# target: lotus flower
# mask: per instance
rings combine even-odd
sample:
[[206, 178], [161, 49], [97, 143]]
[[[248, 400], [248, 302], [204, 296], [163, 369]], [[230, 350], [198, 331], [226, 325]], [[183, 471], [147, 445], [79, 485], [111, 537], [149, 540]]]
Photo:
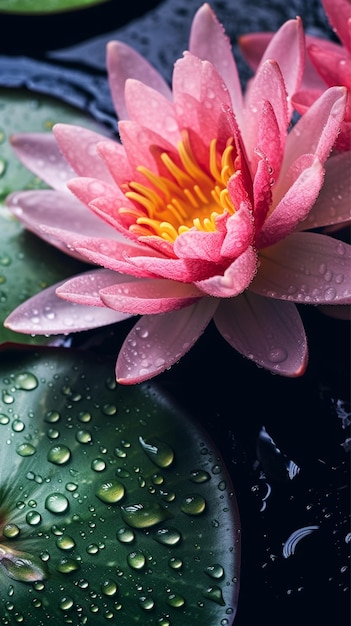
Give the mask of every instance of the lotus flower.
[[[303, 80], [299, 91], [293, 97], [293, 105], [300, 114], [304, 114], [312, 104], [323, 92], [328, 87], [342, 85], [347, 88], [348, 96], [345, 117], [341, 126], [341, 131], [335, 146], [339, 150], [351, 150], [351, 4], [349, 0], [321, 0], [331, 25], [341, 42], [340, 44], [309, 35], [306, 36], [306, 42], [308, 55]], [[256, 68], [269, 42], [273, 38], [273, 33], [253, 33], [241, 37], [239, 41], [242, 52], [251, 66]]]
[[263, 61], [243, 98], [230, 43], [212, 10], [206, 3], [194, 14], [188, 51], [174, 65], [172, 91], [153, 67], [129, 46], [116, 41], [108, 44], [107, 63], [112, 96], [118, 114], [121, 143], [76, 126], [56, 125], [53, 134], [16, 135], [12, 142], [20, 159], [55, 189], [11, 194], [7, 205], [26, 226], [55, 245], [98, 266], [57, 286], [51, 287], [19, 306], [7, 319], [6, 326], [24, 333], [67, 333], [109, 323], [99, 314], [110, 310], [116, 319], [141, 315], [124, 342], [116, 361], [117, 381], [130, 384], [147, 380], [173, 365], [192, 347], [212, 319], [223, 338], [240, 353], [271, 371], [288, 376], [302, 375], [307, 363], [307, 339], [295, 302], [343, 304], [350, 301], [349, 258], [351, 248], [327, 235], [300, 231], [346, 220], [348, 205], [344, 192], [343, 155], [327, 159], [339, 131], [344, 114], [346, 95], [344, 87], [328, 88], [290, 132], [292, 94], [298, 90], [304, 67], [304, 38], [300, 19], [288, 21], [273, 38], [267, 59]]

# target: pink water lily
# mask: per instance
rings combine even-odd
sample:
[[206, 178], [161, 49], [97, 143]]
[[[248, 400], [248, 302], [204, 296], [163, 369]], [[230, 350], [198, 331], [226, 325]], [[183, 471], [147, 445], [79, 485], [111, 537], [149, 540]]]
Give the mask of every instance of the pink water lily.
[[59, 286], [53, 286], [24, 303], [7, 318], [6, 325], [18, 332], [56, 334], [94, 327], [108, 323], [100, 314], [109, 310], [117, 319], [141, 314], [124, 342], [117, 359], [116, 376], [121, 383], [136, 383], [151, 378], [177, 362], [193, 345], [212, 319], [221, 335], [239, 352], [267, 369], [290, 377], [303, 374], [307, 361], [307, 341], [296, 303], [343, 304], [350, 301], [349, 260], [351, 247], [328, 236], [302, 230], [345, 221], [348, 210], [343, 173], [344, 154], [327, 159], [339, 131], [345, 111], [345, 88], [328, 88], [290, 132], [292, 94], [298, 91], [304, 68], [304, 37], [300, 19], [288, 21], [277, 33], [246, 94], [242, 94], [230, 43], [208, 3], [197, 10], [191, 29], [189, 49], [175, 64], [171, 89], [149, 63], [124, 43], [113, 42], [108, 45], [107, 63], [112, 96], [119, 119], [120, 143], [77, 126], [55, 125], [53, 135], [17, 135], [12, 141], [19, 158], [41, 177], [54, 189], [14, 193], [8, 200], [8, 206], [27, 227], [51, 243], [102, 268], [90, 269]]
[[[341, 131], [334, 146], [339, 150], [351, 150], [351, 4], [350, 0], [321, 0], [328, 19], [334, 31], [340, 39], [340, 44], [310, 35], [306, 36], [307, 59], [302, 83], [298, 92], [293, 95], [293, 105], [300, 114], [304, 114], [308, 109], [320, 96], [327, 87], [336, 86], [345, 86], [348, 94], [345, 116], [341, 126]], [[257, 67], [268, 44], [273, 37], [273, 33], [262, 32], [245, 35], [240, 38], [240, 47], [246, 59], [253, 68]]]

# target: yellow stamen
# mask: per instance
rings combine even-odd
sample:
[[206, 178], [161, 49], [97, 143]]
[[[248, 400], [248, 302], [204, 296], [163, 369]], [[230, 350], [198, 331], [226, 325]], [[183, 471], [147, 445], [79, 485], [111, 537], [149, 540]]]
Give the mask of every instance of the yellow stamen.
[[137, 169], [145, 178], [145, 184], [135, 181], [130, 183], [125, 193], [126, 197], [133, 203], [134, 208], [124, 207], [119, 210], [120, 214], [129, 219], [129, 230], [138, 236], [154, 235], [173, 243], [179, 235], [193, 228], [206, 232], [216, 231], [216, 218], [225, 212], [232, 214], [235, 212], [227, 187], [228, 180], [235, 172], [235, 161], [236, 153], [231, 137], [222, 153], [218, 153], [217, 140], [213, 139], [210, 143], [207, 168], [199, 164], [192, 149], [188, 132], [184, 131], [178, 146], [179, 161], [177, 163], [170, 153], [152, 153], [169, 175], [162, 176], [141, 165]]

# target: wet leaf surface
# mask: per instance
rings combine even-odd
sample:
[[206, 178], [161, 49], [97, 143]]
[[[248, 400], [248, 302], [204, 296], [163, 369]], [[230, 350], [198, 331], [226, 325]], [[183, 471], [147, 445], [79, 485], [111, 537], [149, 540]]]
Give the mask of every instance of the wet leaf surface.
[[1, 588], [0, 614], [3, 623], [16, 624], [21, 614], [23, 624], [40, 624], [49, 619], [54, 624], [100, 624], [117, 620], [128, 626], [135, 623], [180, 625], [204, 623], [208, 626], [233, 623], [238, 588], [240, 549], [239, 525], [232, 483], [219, 452], [203, 430], [152, 384], [130, 388], [118, 386], [113, 379], [113, 362], [92, 354], [56, 349], [27, 350], [7, 349], [1, 351], [0, 454], [0, 566]]

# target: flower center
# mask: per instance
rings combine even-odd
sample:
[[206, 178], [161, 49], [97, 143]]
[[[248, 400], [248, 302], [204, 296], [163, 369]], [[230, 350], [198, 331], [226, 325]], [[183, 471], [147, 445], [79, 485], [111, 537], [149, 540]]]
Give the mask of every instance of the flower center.
[[161, 153], [159, 158], [171, 177], [167, 177], [156, 174], [142, 165], [136, 169], [142, 173], [151, 185], [134, 182], [129, 183], [126, 197], [133, 201], [135, 209], [124, 207], [119, 210], [120, 214], [129, 219], [129, 230], [137, 236], [158, 236], [173, 243], [177, 236], [195, 226], [197, 230], [210, 232], [216, 230], [216, 217], [226, 212], [233, 214], [235, 210], [227, 189], [227, 182], [235, 171], [234, 161], [236, 154], [232, 139], [228, 140], [227, 145], [220, 156], [217, 151], [217, 140], [213, 139], [210, 143], [208, 173], [201, 167], [193, 153], [187, 132], [184, 130], [178, 149], [180, 161], [179, 165], [165, 152]]

